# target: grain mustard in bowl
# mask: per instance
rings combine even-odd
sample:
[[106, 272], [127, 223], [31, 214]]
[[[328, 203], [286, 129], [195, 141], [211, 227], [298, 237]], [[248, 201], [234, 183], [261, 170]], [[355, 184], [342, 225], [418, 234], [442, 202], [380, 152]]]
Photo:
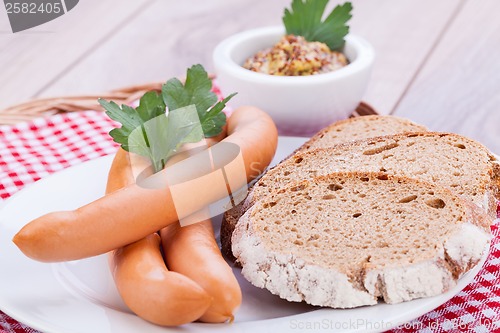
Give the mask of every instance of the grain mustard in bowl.
[[330, 71], [318, 71], [311, 75], [273, 75], [252, 70], [243, 67], [248, 60], [254, 57], [259, 53], [276, 45], [285, 35], [285, 30], [281, 27], [267, 27], [241, 32], [221, 41], [212, 54], [218, 83], [223, 93], [235, 90], [239, 92], [238, 98], [231, 101], [234, 107], [245, 105], [254, 105], [264, 110], [271, 115], [282, 135], [310, 135], [332, 122], [346, 118], [352, 113], [360, 102], [368, 84], [374, 60], [374, 51], [370, 44], [363, 39], [351, 34], [346, 37], [342, 53], [347, 58], [348, 64]]

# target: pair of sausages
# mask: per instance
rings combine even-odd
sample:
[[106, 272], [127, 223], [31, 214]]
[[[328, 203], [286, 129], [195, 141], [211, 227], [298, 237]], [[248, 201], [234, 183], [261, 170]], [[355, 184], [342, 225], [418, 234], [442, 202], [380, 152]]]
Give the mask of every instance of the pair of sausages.
[[[229, 266], [223, 258], [214, 237], [211, 221], [207, 220], [202, 222], [183, 227], [178, 223], [171, 224], [160, 231], [161, 236], [155, 233], [109, 253], [109, 265], [117, 288], [122, 298], [129, 308], [139, 316], [158, 325], [175, 326], [198, 320], [211, 323], [225, 322], [233, 319], [233, 313], [241, 303], [242, 295], [238, 283]], [[134, 166], [143, 169], [137, 163], [131, 164], [128, 153], [120, 149], [115, 156], [109, 174], [106, 192], [111, 193], [135, 182], [132, 171]], [[165, 262], [159, 247], [163, 246]]]
[[[17, 233], [13, 240], [23, 253], [38, 261], [49, 262], [79, 259], [110, 252], [110, 264], [117, 287], [125, 302], [135, 313], [147, 320], [160, 325], [177, 325], [197, 320], [208, 322], [223, 322], [232, 319], [234, 309], [241, 303], [241, 292], [232, 271], [222, 257], [215, 241], [210, 220], [183, 227], [177, 221], [196, 212], [226, 195], [230, 186], [211, 188], [215, 181], [212, 175], [201, 177], [199, 181], [187, 184], [184, 189], [189, 196], [189, 200], [185, 202], [181, 213], [177, 212], [172, 195], [172, 187], [167, 182], [165, 186], [146, 188], [134, 183], [133, 170], [126, 152], [120, 151], [116, 156], [110, 173], [106, 196], [73, 211], [50, 213], [30, 222]], [[273, 158], [277, 143], [277, 131], [273, 122], [267, 114], [253, 107], [244, 107], [236, 110], [228, 119], [227, 136], [220, 142], [239, 146], [244, 165], [246, 182], [250, 181], [264, 171]], [[226, 168], [224, 177], [228, 183], [237, 178], [238, 169]], [[160, 250], [160, 243], [164, 250], [166, 265]], [[190, 156], [185, 159], [188, 163], [197, 156]], [[164, 170], [154, 176], [162, 176]], [[193, 179], [200, 175], [193, 174]]]

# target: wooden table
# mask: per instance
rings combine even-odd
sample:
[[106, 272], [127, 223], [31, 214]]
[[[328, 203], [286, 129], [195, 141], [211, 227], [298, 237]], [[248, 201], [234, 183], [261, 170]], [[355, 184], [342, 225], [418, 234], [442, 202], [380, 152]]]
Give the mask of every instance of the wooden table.
[[[15, 34], [10, 32], [5, 10], [0, 9], [0, 108], [38, 97], [95, 93], [134, 84], [165, 79], [183, 73], [186, 67], [199, 62], [212, 71], [211, 53], [217, 42], [229, 35], [249, 28], [281, 24], [282, 10], [291, 0], [188, 0], [84, 0], [76, 8], [54, 21], [28, 31]], [[495, 152], [500, 153], [500, 19], [500, 0], [353, 0], [354, 14], [351, 31], [366, 38], [376, 48], [377, 58], [371, 82], [364, 99], [383, 114], [393, 114], [410, 118], [435, 130], [456, 132], [479, 140]]]
[[[182, 75], [187, 67], [195, 63], [202, 63], [209, 71], [213, 71], [211, 53], [216, 44], [225, 37], [250, 28], [281, 24], [282, 9], [290, 4], [290, 0], [81, 0], [75, 8], [62, 17], [39, 27], [12, 35], [5, 10], [0, 7], [0, 109], [35, 98], [55, 96], [99, 93], [126, 86], [155, 81], [163, 81], [169, 77]], [[352, 0], [354, 7], [354, 17], [351, 22], [351, 31], [367, 39], [375, 48], [377, 57], [371, 81], [364, 99], [382, 114], [392, 114], [409, 118], [434, 130], [455, 132], [478, 140], [500, 155], [500, 0]], [[341, 1], [333, 0], [333, 5]]]

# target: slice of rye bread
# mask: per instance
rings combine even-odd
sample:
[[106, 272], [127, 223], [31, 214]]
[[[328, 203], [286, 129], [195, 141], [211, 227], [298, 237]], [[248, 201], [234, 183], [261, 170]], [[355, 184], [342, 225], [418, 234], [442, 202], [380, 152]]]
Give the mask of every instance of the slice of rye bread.
[[[386, 135], [409, 132], [418, 132], [427, 131], [426, 127], [415, 123], [405, 118], [387, 115], [370, 115], [350, 118], [333, 123], [320, 131], [300, 147], [293, 152], [289, 157], [297, 153], [301, 153], [313, 149], [330, 147], [340, 143]], [[221, 226], [221, 237], [222, 251], [226, 257], [233, 259], [231, 251], [231, 236], [234, 225], [237, 223], [237, 219], [244, 213], [244, 204], [242, 203], [224, 213], [224, 221]]]
[[320, 131], [295, 152], [302, 152], [308, 150], [319, 148], [327, 148], [340, 143], [386, 135], [408, 132], [420, 132], [427, 131], [426, 127], [415, 123], [405, 118], [387, 115], [371, 115], [367, 116], [355, 117], [339, 121], [332, 124]]
[[396, 303], [440, 294], [452, 288], [460, 276], [479, 262], [490, 240], [490, 219], [483, 211], [446, 188], [415, 179], [377, 173], [342, 172], [316, 178], [278, 190], [257, 203], [242, 216], [232, 237], [233, 251], [242, 268], [242, 275], [257, 287], [264, 288], [286, 300], [338, 308], [347, 308], [376, 304], [379, 298], [388, 303]]
[[221, 227], [221, 241], [223, 253], [231, 259], [231, 235], [240, 217], [257, 201], [271, 192], [288, 184], [339, 171], [349, 171], [386, 172], [392, 174], [421, 179], [450, 188], [484, 209], [490, 217], [495, 218], [500, 184], [500, 167], [494, 156], [480, 143], [462, 136], [446, 133], [422, 132], [420, 133], [406, 133], [355, 141], [328, 148], [313, 150], [297, 154], [270, 170], [255, 184], [245, 200], [239, 205], [225, 214]]

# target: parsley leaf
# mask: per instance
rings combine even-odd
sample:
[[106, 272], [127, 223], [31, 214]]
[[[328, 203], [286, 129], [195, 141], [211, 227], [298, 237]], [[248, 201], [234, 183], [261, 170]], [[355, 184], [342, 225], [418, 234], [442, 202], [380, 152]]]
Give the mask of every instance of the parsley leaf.
[[225, 116], [222, 112], [227, 102], [236, 94], [231, 94], [222, 101], [217, 102], [217, 96], [212, 91], [212, 82], [207, 73], [201, 65], [195, 65], [187, 70], [187, 76], [184, 84], [175, 78], [169, 80], [163, 85], [162, 90], [163, 99], [169, 110], [172, 110], [194, 104], [201, 122], [205, 137], [212, 137], [221, 133], [226, 120]]
[[162, 96], [157, 93], [153, 91], [149, 91], [142, 96], [140, 100], [139, 105], [136, 110], [140, 117], [145, 121], [151, 119], [160, 115], [165, 114], [165, 105]]
[[194, 104], [186, 107], [180, 108], [169, 112], [168, 117], [164, 114], [160, 115], [145, 122], [142, 126], [135, 129], [131, 132], [128, 138], [130, 151], [137, 154], [148, 157], [152, 164], [156, 172], [164, 168], [168, 159], [176, 153], [182, 144], [190, 142], [199, 142], [203, 137], [200, 122]]
[[112, 119], [122, 124], [121, 128], [116, 128], [110, 131], [110, 135], [116, 143], [120, 144], [123, 149], [127, 151], [132, 151], [130, 145], [129, 141], [129, 137], [132, 131], [137, 128], [141, 128], [144, 121], [143, 119], [135, 109], [127, 105], [122, 105], [122, 107], [118, 106], [114, 101], [109, 102], [102, 99], [98, 100], [102, 107], [106, 110], [106, 114]]
[[345, 42], [344, 37], [349, 33], [349, 27], [347, 23], [351, 18], [352, 5], [349, 1], [341, 5], [337, 5], [329, 15], [322, 21], [322, 18], [329, 0], [292, 0], [291, 9], [286, 8], [284, 12], [283, 21], [286, 29], [286, 33], [304, 37], [307, 41], [316, 41], [325, 43], [331, 50], [339, 50], [343, 47]]
[[233, 93], [221, 101], [217, 102], [209, 111], [204, 113], [201, 117], [202, 128], [204, 133], [205, 137], [211, 137], [216, 136], [221, 133], [222, 129], [226, 122], [226, 115], [221, 112], [225, 107], [227, 102], [237, 94]]
[[[99, 99], [99, 102], [103, 107], [110, 118], [120, 123], [122, 127], [111, 130], [109, 134], [124, 150], [146, 157], [150, 160], [156, 172], [163, 169], [168, 159], [177, 152], [182, 144], [199, 141], [204, 137], [218, 136], [226, 122], [226, 116], [222, 111], [228, 102], [235, 94], [230, 95], [221, 101], [217, 102], [217, 97], [212, 91], [212, 82], [202, 65], [196, 65], [188, 69], [186, 81], [184, 85], [178, 79], [170, 79], [162, 88], [162, 94], [152, 91], [146, 93], [140, 98], [139, 106], [135, 109], [126, 105], [119, 106], [115, 102]], [[165, 113], [168, 105], [169, 112]]]

